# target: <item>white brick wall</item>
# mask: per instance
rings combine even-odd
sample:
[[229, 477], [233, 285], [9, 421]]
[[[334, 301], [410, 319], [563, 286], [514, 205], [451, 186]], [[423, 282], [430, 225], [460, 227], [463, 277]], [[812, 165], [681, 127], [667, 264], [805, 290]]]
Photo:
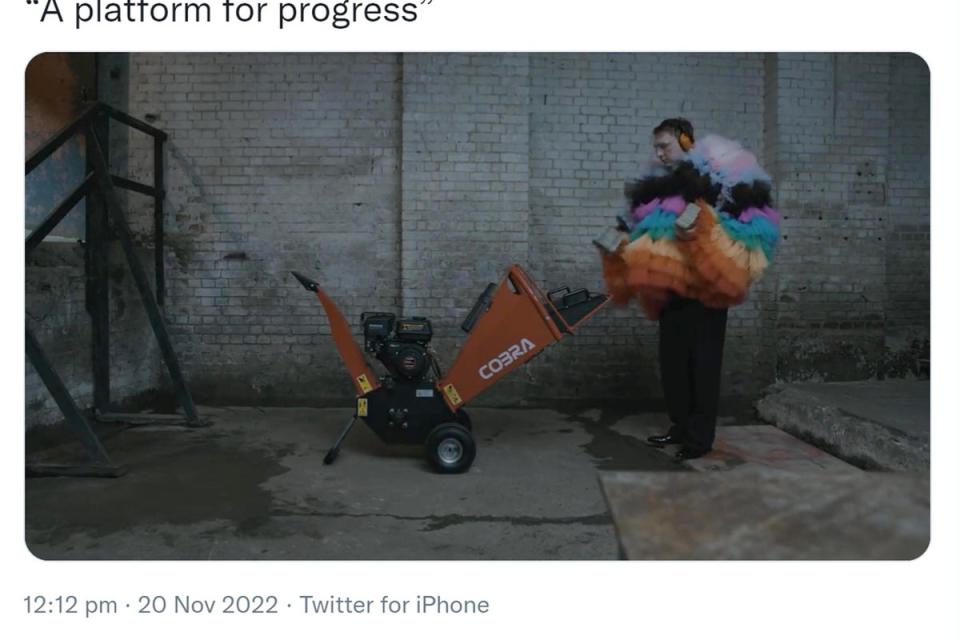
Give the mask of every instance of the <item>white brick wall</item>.
[[[404, 313], [429, 317], [435, 330], [435, 347], [445, 367], [451, 364], [465, 336], [459, 327], [486, 283], [498, 281], [511, 263], [529, 263], [529, 64], [527, 55], [473, 54], [414, 54], [403, 56], [403, 153], [402, 292]], [[515, 376], [497, 388], [500, 397], [516, 397], [523, 379]]]
[[[130, 56], [129, 111], [137, 117], [155, 116], [155, 125], [170, 134], [166, 168], [169, 319], [175, 343], [199, 397], [236, 401], [253, 395], [265, 400], [293, 393], [303, 401], [345, 396], [352, 387], [342, 372], [317, 300], [296, 283], [289, 271], [299, 270], [323, 283], [352, 323], [371, 305], [393, 307], [399, 303], [399, 218], [400, 68], [398, 55], [222, 54], [153, 54]], [[142, 178], [150, 175], [148, 167], [133, 165], [132, 172]], [[131, 157], [151, 157], [137, 153], [131, 141]], [[144, 207], [141, 219], [150, 220]]]
[[921, 58], [911, 55], [896, 55], [891, 60], [891, 121], [890, 148], [896, 151], [888, 156], [888, 207], [884, 217], [887, 246], [886, 290], [888, 303], [886, 313], [888, 335], [926, 338], [929, 334], [930, 296], [929, 277], [917, 278], [917, 274], [928, 274], [930, 266], [930, 202], [929, 198], [930, 176], [930, 133], [929, 70]]
[[[563, 284], [600, 288], [599, 264], [588, 241], [622, 209], [622, 187], [649, 155], [649, 129], [663, 118], [682, 114], [695, 122], [698, 133], [715, 132], [740, 139], [775, 173], [786, 238], [774, 267], [744, 305], [731, 311], [723, 392], [752, 394], [780, 371], [783, 376], [840, 376], [875, 371], [890, 324], [923, 331], [930, 306], [917, 294], [916, 273], [927, 283], [928, 209], [925, 176], [928, 77], [922, 64], [910, 56], [803, 54], [136, 54], [130, 56], [128, 110], [137, 117], [151, 116], [171, 137], [167, 156], [168, 314], [184, 365], [199, 399], [294, 402], [348, 397], [351, 391], [315, 300], [298, 288], [287, 272], [295, 268], [316, 276], [336, 299], [355, 328], [362, 310], [379, 309], [426, 315], [434, 321], [440, 354], [448, 365], [463, 337], [457, 326], [486, 282], [496, 280], [511, 261], [525, 263], [545, 289]], [[575, 338], [551, 349], [489, 397], [497, 398], [657, 396], [655, 326], [640, 319], [635, 307], [598, 316]], [[146, 138], [129, 139], [132, 177], [149, 180], [149, 155], [136, 153]], [[150, 203], [131, 195], [139, 230], [149, 230]], [[827, 233], [830, 224], [849, 227], [849, 233]]]
[[[865, 377], [876, 373], [883, 360], [889, 317], [903, 316], [901, 302], [890, 299], [905, 276], [917, 288], [917, 272], [929, 283], [929, 264], [923, 251], [930, 241], [908, 224], [902, 233], [891, 220], [913, 219], [922, 227], [928, 225], [928, 116], [929, 76], [913, 57], [897, 55], [780, 54], [777, 58], [777, 181], [779, 201], [784, 212], [783, 241], [778, 261], [779, 295], [777, 324], [779, 369], [797, 378]], [[929, 297], [919, 299], [908, 316], [912, 332], [928, 333]], [[887, 239], [891, 232], [904, 235], [903, 244], [916, 249], [908, 265], [897, 248], [901, 239]], [[909, 214], [902, 206], [911, 203]]]

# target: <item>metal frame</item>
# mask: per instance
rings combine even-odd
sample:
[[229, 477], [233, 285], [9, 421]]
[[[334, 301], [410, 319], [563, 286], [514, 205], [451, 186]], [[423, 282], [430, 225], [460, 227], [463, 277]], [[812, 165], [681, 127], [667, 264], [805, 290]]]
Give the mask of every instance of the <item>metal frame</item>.
[[[109, 352], [109, 243], [113, 238], [119, 241], [189, 426], [198, 427], [206, 424], [199, 416], [184, 378], [161, 312], [164, 296], [163, 227], [164, 176], [163, 171], [163, 146], [167, 138], [166, 133], [102, 103], [96, 102], [87, 107], [73, 122], [55, 134], [26, 160], [25, 175], [29, 174], [76, 134], [82, 133], [86, 140], [88, 171], [81, 184], [62, 201], [26, 239], [26, 256], [31, 253], [82, 198], [87, 202], [85, 267], [86, 279], [86, 306], [92, 322], [91, 346], [94, 387], [94, 415], [97, 421], [110, 422], [125, 420], [130, 416], [111, 412]], [[89, 465], [32, 465], [27, 470], [32, 475], [76, 475], [117, 476], [124, 471], [114, 464], [47, 358], [28, 325], [26, 331], [26, 353], [63, 414], [69, 427], [79, 439], [89, 457]], [[150, 186], [109, 173], [109, 138], [111, 120], [152, 135], [154, 144], [154, 185]], [[154, 197], [154, 243], [155, 281], [153, 290], [135, 251], [131, 232], [119, 202], [116, 187]], [[138, 422], [169, 422], [175, 416], [139, 416]]]
[[28, 357], [64, 415], [68, 428], [76, 435], [88, 456], [90, 464], [73, 467], [80, 472], [76, 474], [66, 472], [72, 467], [57, 464], [55, 469], [48, 465], [27, 465], [27, 475], [91, 475], [116, 477], [124, 473], [123, 468], [113, 464], [99, 439], [90, 427], [60, 378], [50, 363], [31, 330], [27, 327], [25, 331], [26, 352]]

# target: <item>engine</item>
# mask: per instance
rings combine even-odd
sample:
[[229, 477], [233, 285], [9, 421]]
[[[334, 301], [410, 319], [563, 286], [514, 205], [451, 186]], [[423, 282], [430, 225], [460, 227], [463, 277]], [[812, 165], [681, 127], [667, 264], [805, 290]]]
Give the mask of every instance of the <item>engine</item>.
[[433, 363], [432, 358], [428, 350], [428, 345], [432, 337], [432, 328], [429, 320], [421, 317], [397, 319], [394, 314], [381, 312], [366, 312], [361, 315], [361, 321], [363, 326], [365, 350], [376, 357], [395, 378], [417, 382], [423, 379], [431, 370]]

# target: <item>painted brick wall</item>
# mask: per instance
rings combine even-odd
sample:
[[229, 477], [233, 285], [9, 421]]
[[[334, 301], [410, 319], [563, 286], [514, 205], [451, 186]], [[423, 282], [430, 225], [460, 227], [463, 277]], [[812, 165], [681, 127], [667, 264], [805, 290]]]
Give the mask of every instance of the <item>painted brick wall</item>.
[[[95, 54], [59, 53], [42, 53], [31, 60], [25, 71], [26, 107], [25, 137], [27, 153], [32, 153], [80, 114], [86, 100], [93, 99], [95, 83]], [[25, 218], [27, 229], [33, 230], [85, 177], [85, 141], [83, 136], [75, 136], [66, 142], [52, 155], [34, 169], [25, 179]], [[75, 205], [72, 214], [61, 221], [51, 235], [73, 238], [83, 238], [85, 231], [84, 219], [85, 203], [81, 201]]]
[[[891, 60], [891, 115], [890, 154], [888, 160], [888, 205], [886, 215], [886, 336], [888, 357], [896, 362], [898, 354], [918, 352], [929, 356], [930, 294], [930, 203], [929, 198], [930, 176], [929, 70], [921, 58], [910, 55], [896, 55]], [[891, 363], [891, 374], [900, 373], [895, 364]]]
[[[135, 116], [148, 118], [170, 135], [167, 165], [168, 320], [186, 372], [198, 401], [246, 402], [275, 400], [313, 402], [349, 396], [352, 388], [342, 369], [318, 301], [295, 282], [289, 271], [299, 270], [323, 283], [353, 325], [371, 305], [393, 308], [399, 305], [400, 163], [400, 67], [398, 55], [290, 55], [161, 54], [130, 56], [128, 109]], [[149, 176], [150, 168], [135, 164], [137, 140], [131, 138], [131, 174]], [[148, 221], [146, 206], [140, 216]]]
[[[622, 186], [649, 156], [649, 129], [661, 118], [679, 114], [692, 118], [699, 131], [735, 136], [756, 152], [775, 176], [785, 238], [776, 262], [746, 304], [731, 311], [723, 393], [751, 395], [776, 378], [875, 376], [891, 348], [891, 333], [925, 332], [929, 321], [928, 276], [927, 143], [928, 77], [923, 63], [909, 56], [867, 55], [507, 54], [133, 54], [121, 75], [127, 110], [171, 134], [167, 157], [168, 315], [175, 341], [199, 402], [319, 402], [349, 398], [350, 389], [317, 303], [290, 278], [289, 269], [301, 270], [321, 280], [357, 328], [360, 311], [377, 309], [429, 316], [435, 323], [437, 350], [447, 366], [464, 336], [457, 327], [483, 287], [514, 260], [526, 265], [542, 286], [601, 286], [591, 238], [622, 209]], [[489, 402], [571, 397], [658, 397], [654, 327], [633, 308], [612, 310], [585, 326], [581, 334], [544, 354], [484, 399]], [[148, 181], [150, 170], [138, 148], [149, 141], [134, 134], [128, 139], [131, 177]], [[130, 197], [137, 229], [149, 229], [150, 203]]]
[[[429, 317], [435, 330], [435, 347], [444, 367], [450, 366], [465, 336], [459, 327], [488, 282], [497, 282], [511, 263], [529, 263], [529, 64], [528, 55], [470, 54], [416, 54], [403, 56], [403, 154], [402, 289], [404, 313]], [[503, 402], [518, 398], [530, 371], [505, 379], [484, 396], [488, 402]]]
[[[776, 106], [776, 170], [779, 204], [785, 214], [781, 250], [778, 257], [779, 293], [776, 322], [778, 375], [787, 379], [858, 379], [882, 373], [887, 351], [888, 318], [917, 330], [929, 322], [929, 269], [928, 145], [929, 77], [922, 62], [912, 56], [886, 55], [781, 54], [777, 56]], [[903, 243], [907, 249], [901, 258], [898, 245]], [[919, 293], [908, 292], [907, 279]], [[900, 311], [905, 300], [912, 311]]]

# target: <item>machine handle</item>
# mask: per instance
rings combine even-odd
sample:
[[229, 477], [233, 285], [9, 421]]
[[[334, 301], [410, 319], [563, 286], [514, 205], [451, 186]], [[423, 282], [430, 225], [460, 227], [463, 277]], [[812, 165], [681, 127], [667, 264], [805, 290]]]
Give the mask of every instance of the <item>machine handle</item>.
[[487, 311], [492, 303], [493, 295], [497, 287], [496, 283], [489, 283], [485, 289], [478, 298], [476, 302], [461, 326], [463, 331], [469, 333], [479, 319], [481, 315]]

